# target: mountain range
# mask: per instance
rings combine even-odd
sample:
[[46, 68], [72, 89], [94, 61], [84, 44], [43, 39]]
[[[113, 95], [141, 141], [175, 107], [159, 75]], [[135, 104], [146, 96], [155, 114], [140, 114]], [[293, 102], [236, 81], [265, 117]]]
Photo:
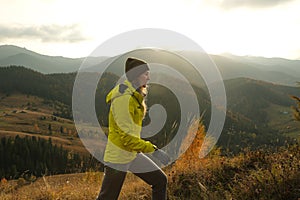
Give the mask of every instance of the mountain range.
[[[222, 146], [228, 146], [229, 140], [232, 145], [239, 145], [242, 139], [245, 147], [256, 137], [254, 145], [259, 144], [264, 144], [271, 138], [278, 138], [281, 134], [299, 138], [300, 125], [293, 120], [291, 108], [296, 103], [288, 96], [292, 95], [300, 96], [300, 89], [294, 85], [300, 80], [299, 61], [273, 58], [240, 57], [226, 54], [227, 55], [209, 55], [219, 69], [224, 80], [227, 99], [227, 114], [223, 132], [219, 141]], [[18, 93], [37, 96], [43, 99], [61, 102], [65, 105], [59, 116], [70, 119], [72, 118], [71, 108], [72, 96], [72, 90], [77, 71], [83, 61], [89, 66], [92, 72], [96, 69], [100, 71], [103, 64], [114, 59], [105, 57], [93, 58], [67, 58], [42, 55], [26, 49], [14, 46], [6, 45], [0, 47], [0, 94], [5, 97]], [[106, 73], [99, 82], [96, 96], [99, 98], [96, 107], [100, 122], [106, 123], [105, 113], [108, 109], [105, 100], [105, 96], [122, 74], [122, 68], [118, 67], [125, 61], [127, 54], [112, 62]], [[147, 61], [155, 60], [162, 61], [178, 70], [184, 75], [190, 77], [192, 81], [199, 81], [190, 64], [176, 56], [165, 51], [145, 50], [136, 54]], [[205, 126], [209, 124], [210, 100], [206, 88], [201, 84], [196, 84], [195, 88], [203, 107], [206, 112], [204, 119]], [[152, 87], [156, 97], [151, 99], [149, 94], [148, 103], [169, 105], [170, 112], [175, 112], [175, 103], [170, 106], [167, 96], [168, 91], [162, 92], [164, 88]], [[87, 69], [86, 84], [96, 77], [97, 73], [91, 73]], [[182, 82], [170, 79], [172, 84], [180, 89]], [[191, 57], [200, 55], [194, 52], [183, 52]], [[160, 77], [169, 80], [167, 76], [162, 73]], [[200, 57], [197, 64], [202, 65]], [[234, 134], [236, 138], [231, 138], [230, 134]], [[187, 94], [188, 91], [181, 91]]]
[[[291, 60], [279, 58], [265, 58], [261, 57], [239, 56], [228, 54], [221, 55], [209, 55], [218, 68], [224, 80], [243, 77], [244, 78], [248, 78], [284, 85], [295, 86], [300, 79], [300, 60]], [[21, 47], [10, 45], [2, 45], [0, 48], [0, 67], [13, 65], [26, 67], [45, 74], [76, 72], [80, 67], [84, 60], [86, 66], [98, 66], [103, 61], [109, 59], [106, 57], [88, 57], [88, 60], [84, 57], [80, 58], [69, 58], [58, 56], [49, 56], [40, 54]], [[198, 53], [185, 51], [184, 53], [189, 55], [189, 57], [198, 56], [200, 55]], [[170, 65], [177, 64], [171, 62]]]

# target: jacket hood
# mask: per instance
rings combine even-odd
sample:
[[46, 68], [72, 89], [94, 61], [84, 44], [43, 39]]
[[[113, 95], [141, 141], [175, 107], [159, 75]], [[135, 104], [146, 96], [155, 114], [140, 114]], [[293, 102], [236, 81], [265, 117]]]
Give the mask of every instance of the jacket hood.
[[119, 97], [123, 95], [133, 95], [136, 90], [135, 89], [132, 85], [128, 80], [125, 80], [124, 83], [120, 84], [119, 84], [112, 89], [108, 94], [106, 97], [106, 103], [110, 104], [114, 99]]

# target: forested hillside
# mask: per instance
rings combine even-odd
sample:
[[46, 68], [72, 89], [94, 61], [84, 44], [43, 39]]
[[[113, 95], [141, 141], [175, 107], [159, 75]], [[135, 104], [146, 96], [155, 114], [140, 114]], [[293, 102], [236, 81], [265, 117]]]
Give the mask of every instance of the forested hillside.
[[[287, 139], [284, 134], [279, 134], [278, 127], [287, 125], [285, 121], [275, 127], [270, 124], [270, 121], [274, 121], [274, 118], [278, 119], [286, 115], [291, 115], [290, 107], [294, 102], [288, 95], [299, 95], [299, 88], [276, 85], [254, 80], [241, 78], [225, 81], [225, 85], [227, 94], [228, 110], [224, 129], [218, 144], [229, 150], [237, 152], [248, 145], [255, 147], [259, 145], [271, 144], [280, 145]], [[16, 92], [33, 95], [46, 99], [61, 102], [61, 106], [60, 113], [54, 113], [58, 116], [71, 119], [72, 117], [71, 105], [72, 99], [72, 91], [76, 73], [62, 74], [50, 74], [46, 75], [21, 67], [10, 67], [0, 68], [0, 92], [6, 95], [10, 95]], [[162, 131], [169, 130], [179, 121], [176, 114], [179, 108], [176, 101], [172, 102], [172, 95], [166, 88], [155, 85], [150, 86], [150, 94], [148, 98], [148, 102], [149, 106], [158, 103], [165, 107], [169, 113], [167, 121]], [[108, 106], [105, 102], [106, 95], [118, 80], [118, 76], [111, 73], [105, 73], [102, 77], [98, 84], [98, 88], [96, 92], [96, 111], [100, 125], [107, 126], [107, 118]], [[210, 102], [208, 94], [201, 88], [194, 87], [200, 103], [200, 110], [205, 111], [204, 122], [206, 126], [209, 124], [210, 112]], [[288, 112], [288, 114], [279, 113], [272, 108], [276, 106], [284, 111]], [[168, 141], [173, 137], [171, 132], [165, 140]], [[87, 73], [86, 76], [97, 76], [97, 74]], [[148, 115], [144, 122], [149, 121]], [[177, 129], [173, 129], [174, 133]], [[157, 140], [154, 136], [153, 140]], [[293, 123], [292, 121], [287, 123]], [[162, 145], [164, 144], [158, 141]]]
[[2, 137], [0, 144], [0, 160], [5, 162], [0, 162], [0, 176], [1, 178], [5, 177], [7, 179], [14, 179], [18, 178], [22, 176], [24, 172], [28, 171], [28, 174], [31, 174], [35, 176], [41, 176], [45, 174], [56, 174], [76, 172], [81, 171], [85, 166], [81, 166], [83, 159], [77, 154], [73, 154], [66, 150], [64, 150], [62, 146], [58, 146], [53, 144], [51, 138], [47, 140], [35, 137], [28, 137], [21, 138], [18, 134], [15, 138], [7, 137]]

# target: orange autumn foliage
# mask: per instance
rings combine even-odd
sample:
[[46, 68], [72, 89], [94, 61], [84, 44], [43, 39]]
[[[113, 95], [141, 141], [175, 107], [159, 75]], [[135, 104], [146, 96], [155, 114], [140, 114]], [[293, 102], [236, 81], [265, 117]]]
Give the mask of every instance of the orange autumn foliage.
[[180, 150], [183, 154], [181, 156], [175, 163], [172, 168], [172, 170], [179, 171], [193, 170], [197, 170], [204, 161], [206, 159], [200, 159], [199, 155], [200, 155], [201, 148], [205, 148], [203, 147], [203, 143], [205, 136], [205, 128], [201, 121], [199, 120], [194, 120], [194, 121], [191, 125], [188, 131], [188, 133], [181, 146]]

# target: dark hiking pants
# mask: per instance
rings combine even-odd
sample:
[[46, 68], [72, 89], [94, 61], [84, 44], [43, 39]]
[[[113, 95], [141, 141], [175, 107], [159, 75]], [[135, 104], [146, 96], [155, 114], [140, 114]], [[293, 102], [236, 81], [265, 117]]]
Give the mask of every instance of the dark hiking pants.
[[128, 170], [143, 180], [148, 184], [152, 186], [152, 200], [164, 200], [167, 198], [167, 194], [166, 190], [167, 186], [167, 178], [164, 172], [149, 158], [143, 154], [139, 153], [135, 159], [131, 162], [127, 164], [108, 164], [108, 166], [105, 166], [104, 177], [99, 195], [97, 200], [117, 200], [119, 196], [121, 189]]

